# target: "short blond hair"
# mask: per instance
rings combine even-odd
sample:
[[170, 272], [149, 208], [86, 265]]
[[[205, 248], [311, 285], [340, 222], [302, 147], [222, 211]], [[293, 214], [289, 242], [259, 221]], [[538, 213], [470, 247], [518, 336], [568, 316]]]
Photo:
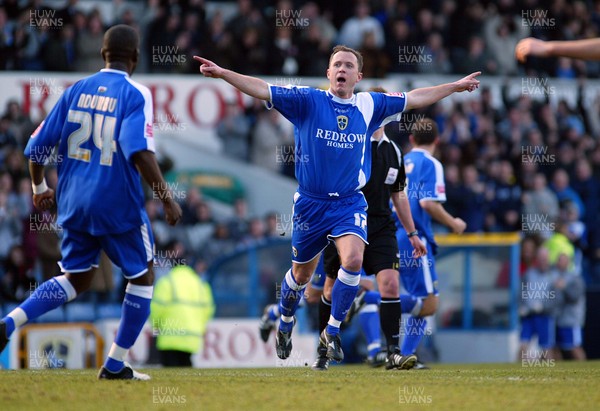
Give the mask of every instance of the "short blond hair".
[[333, 48], [329, 61], [329, 65], [331, 65], [331, 62], [335, 54], [339, 52], [349, 52], [355, 55], [357, 59], [358, 67], [358, 71], [361, 72], [363, 67], [363, 58], [360, 52], [357, 51], [351, 48], [344, 45], [337, 45]]

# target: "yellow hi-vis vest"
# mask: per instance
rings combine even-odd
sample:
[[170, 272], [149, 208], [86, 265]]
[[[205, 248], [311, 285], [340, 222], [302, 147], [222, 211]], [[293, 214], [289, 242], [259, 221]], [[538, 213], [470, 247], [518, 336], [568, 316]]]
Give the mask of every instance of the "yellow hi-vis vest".
[[199, 277], [193, 269], [187, 266], [176, 266], [168, 274], [158, 280], [155, 286], [151, 307], [150, 321], [157, 337], [157, 350], [175, 350], [184, 352], [195, 353], [202, 349], [204, 335], [208, 323], [215, 313], [215, 307], [210, 285]]

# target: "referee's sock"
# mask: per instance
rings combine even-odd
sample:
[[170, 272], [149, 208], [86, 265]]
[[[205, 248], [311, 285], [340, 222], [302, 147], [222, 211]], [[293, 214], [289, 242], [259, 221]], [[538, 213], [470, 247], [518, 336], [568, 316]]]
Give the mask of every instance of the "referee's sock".
[[347, 270], [343, 267], [340, 267], [337, 278], [332, 289], [332, 302], [331, 315], [326, 328], [326, 332], [331, 335], [338, 335], [341, 322], [343, 321], [358, 291], [360, 279], [360, 271], [356, 272]]
[[398, 350], [399, 348], [401, 309], [400, 299], [396, 297], [397, 298], [382, 298], [380, 305], [380, 324], [386, 338], [388, 354], [390, 354]]

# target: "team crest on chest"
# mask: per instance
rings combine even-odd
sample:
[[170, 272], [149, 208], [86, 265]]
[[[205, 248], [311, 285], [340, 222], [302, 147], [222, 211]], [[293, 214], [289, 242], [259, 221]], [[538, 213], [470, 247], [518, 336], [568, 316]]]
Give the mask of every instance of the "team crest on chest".
[[339, 130], [345, 130], [348, 124], [348, 117], [344, 115], [341, 115], [337, 116], [337, 123]]

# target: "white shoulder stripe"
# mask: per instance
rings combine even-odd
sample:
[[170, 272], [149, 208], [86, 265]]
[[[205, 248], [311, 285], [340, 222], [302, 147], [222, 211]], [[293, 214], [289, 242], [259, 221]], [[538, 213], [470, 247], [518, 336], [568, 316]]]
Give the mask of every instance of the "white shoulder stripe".
[[368, 127], [372, 119], [374, 112], [374, 101], [370, 93], [364, 92], [356, 94], [356, 106], [361, 113], [365, 121], [366, 126]]
[[[435, 193], [439, 201], [446, 201], [444, 173], [443, 167], [440, 161], [427, 152], [423, 155], [433, 163], [435, 171], [436, 178], [435, 183]], [[440, 187], [444, 188], [444, 192], [440, 193], [438, 191]]]
[[153, 124], [153, 104], [152, 95], [149, 89], [145, 86], [132, 80], [129, 76], [125, 76], [125, 79], [134, 87], [140, 92], [144, 100], [144, 130], [142, 130], [144, 136], [145, 136], [147, 144], [147, 149], [150, 151], [155, 152], [155, 144], [152, 132]]

